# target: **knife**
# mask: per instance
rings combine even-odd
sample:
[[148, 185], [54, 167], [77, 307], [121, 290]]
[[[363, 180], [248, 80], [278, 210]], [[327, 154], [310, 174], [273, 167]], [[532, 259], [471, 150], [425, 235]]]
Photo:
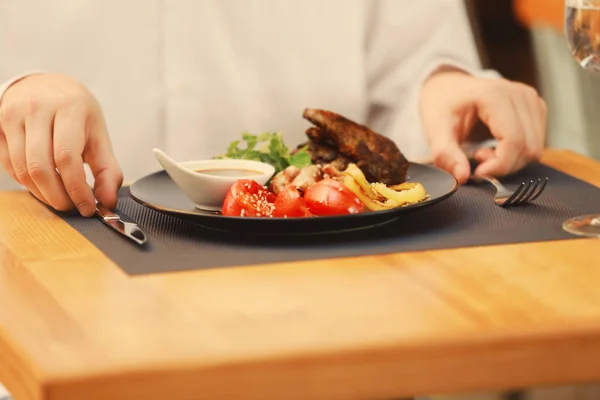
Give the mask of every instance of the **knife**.
[[143, 231], [138, 226], [138, 225], [132, 222], [123, 221], [120, 216], [98, 203], [96, 203], [96, 209], [95, 214], [103, 223], [127, 238], [141, 245], [147, 242], [147, 238]]

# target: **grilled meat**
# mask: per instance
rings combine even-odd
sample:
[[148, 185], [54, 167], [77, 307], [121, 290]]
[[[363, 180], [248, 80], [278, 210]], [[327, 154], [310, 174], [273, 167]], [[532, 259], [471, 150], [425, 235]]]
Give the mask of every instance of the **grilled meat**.
[[308, 151], [311, 155], [313, 163], [322, 165], [327, 164], [334, 166], [337, 169], [342, 171], [345, 170], [350, 162], [347, 158], [339, 154], [336, 149], [327, 145], [323, 145], [318, 143], [311, 140], [308, 144]]
[[325, 164], [330, 164], [339, 170], [345, 170], [350, 162], [348, 159], [339, 153], [335, 146], [324, 143], [320, 141], [321, 134], [320, 133], [320, 128], [312, 127], [306, 131], [306, 133], [310, 140], [309, 140], [307, 149], [311, 156], [313, 163], [322, 165]]
[[290, 166], [276, 174], [270, 181], [269, 188], [273, 193], [277, 195], [287, 186], [291, 184], [301, 191], [305, 191], [310, 186], [324, 179], [330, 178], [335, 179], [339, 178], [343, 173], [332, 164], [326, 164], [322, 165], [318, 164], [313, 164], [300, 169], [294, 166]]
[[335, 165], [331, 164], [326, 164], [322, 166], [323, 174], [323, 178], [330, 178], [334, 179], [338, 178], [342, 176], [342, 173]]
[[302, 191], [306, 190], [310, 186], [319, 181], [323, 178], [323, 171], [319, 165], [310, 165], [301, 169], [300, 174], [290, 183], [298, 189]]
[[369, 182], [381, 182], [387, 185], [399, 184], [405, 181], [409, 163], [392, 140], [374, 132], [367, 127], [356, 123], [342, 116], [330, 111], [314, 109], [306, 109], [303, 114], [304, 118], [313, 123], [316, 127], [309, 128], [306, 133], [309, 138], [308, 148], [314, 162], [319, 164], [330, 163], [340, 170], [344, 170], [350, 162], [355, 163], [363, 172]]
[[273, 193], [277, 195], [301, 173], [300, 169], [294, 166], [290, 166], [285, 169], [274, 176], [271, 180], [269, 184], [269, 188]]
[[[287, 185], [292, 184], [299, 190], [303, 191], [313, 184], [324, 178], [324, 169], [319, 165], [310, 165], [300, 169], [294, 166], [290, 166], [285, 169], [274, 176], [270, 181], [269, 188], [275, 195], [279, 194]], [[334, 169], [328, 169], [328, 171], [333, 172], [336, 170]]]

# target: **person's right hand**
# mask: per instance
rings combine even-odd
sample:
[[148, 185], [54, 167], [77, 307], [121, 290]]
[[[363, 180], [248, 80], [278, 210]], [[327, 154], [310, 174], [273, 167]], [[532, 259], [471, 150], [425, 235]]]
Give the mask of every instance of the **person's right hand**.
[[[101, 109], [96, 99], [82, 84], [67, 76], [56, 74], [35, 74], [18, 81], [6, 91], [0, 103], [0, 161], [9, 174], [18, 182], [28, 188], [33, 195], [56, 210], [67, 211], [77, 208], [82, 216], [92, 216], [95, 211], [95, 198], [104, 205], [111, 208], [116, 206], [118, 189], [122, 184], [123, 176], [112, 150]], [[95, 179], [95, 196], [86, 181], [84, 162], [89, 165]]]

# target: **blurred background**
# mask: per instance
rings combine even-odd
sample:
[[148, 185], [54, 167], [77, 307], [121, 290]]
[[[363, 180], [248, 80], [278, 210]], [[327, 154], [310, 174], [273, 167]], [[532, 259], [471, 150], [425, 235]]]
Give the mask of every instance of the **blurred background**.
[[495, 69], [506, 78], [532, 85], [540, 92], [548, 104], [548, 146], [571, 149], [591, 157], [600, 158], [600, 135], [596, 128], [600, 122], [600, 110], [598, 106], [600, 98], [600, 77], [588, 74], [571, 58], [563, 32], [564, 0], [465, 0], [469, 10], [473, 29], [478, 39], [479, 51], [485, 67]]

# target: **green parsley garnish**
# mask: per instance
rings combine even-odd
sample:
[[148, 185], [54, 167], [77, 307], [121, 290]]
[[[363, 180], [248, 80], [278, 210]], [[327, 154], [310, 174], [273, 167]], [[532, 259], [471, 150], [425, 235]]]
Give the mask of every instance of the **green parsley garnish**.
[[[287, 148], [280, 133], [263, 133], [259, 135], [255, 135], [245, 132], [241, 136], [241, 140], [235, 140], [229, 144], [226, 154], [220, 155], [214, 158], [244, 159], [264, 162], [273, 165], [277, 173], [292, 165], [300, 169], [304, 167], [312, 164], [311, 156], [306, 147], [300, 149], [291, 156], [288, 146]], [[245, 146], [240, 148], [241, 142], [245, 142]]]

